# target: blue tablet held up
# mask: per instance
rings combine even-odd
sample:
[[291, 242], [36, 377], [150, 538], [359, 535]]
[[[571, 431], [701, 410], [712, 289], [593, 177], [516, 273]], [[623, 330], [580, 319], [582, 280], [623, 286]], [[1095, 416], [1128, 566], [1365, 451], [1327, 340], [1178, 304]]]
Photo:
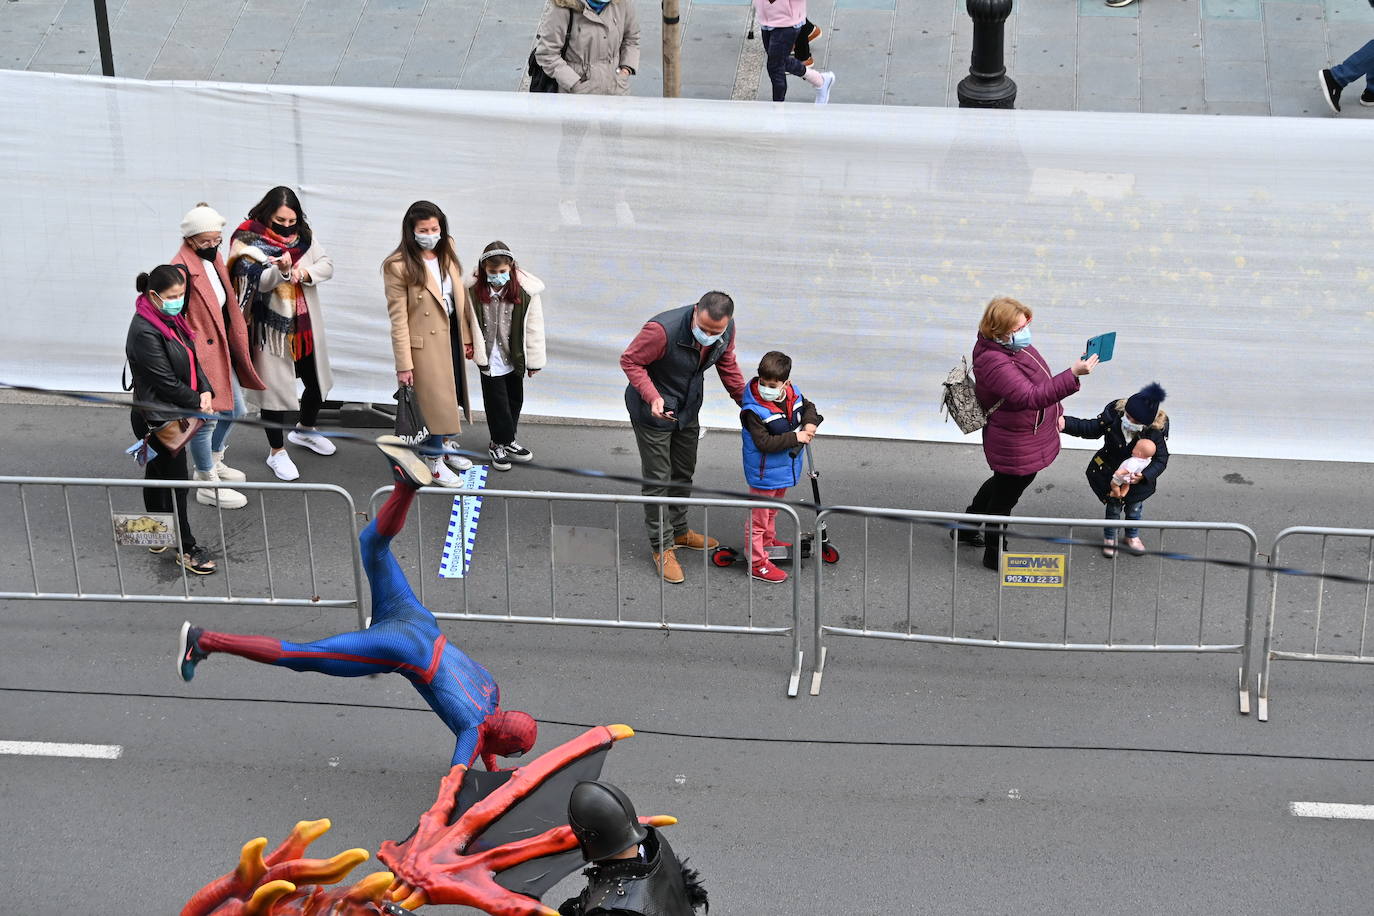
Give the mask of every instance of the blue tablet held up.
[[1086, 359], [1095, 354], [1099, 357], [1099, 363], [1112, 360], [1117, 332], [1108, 332], [1089, 339], [1082, 359]]

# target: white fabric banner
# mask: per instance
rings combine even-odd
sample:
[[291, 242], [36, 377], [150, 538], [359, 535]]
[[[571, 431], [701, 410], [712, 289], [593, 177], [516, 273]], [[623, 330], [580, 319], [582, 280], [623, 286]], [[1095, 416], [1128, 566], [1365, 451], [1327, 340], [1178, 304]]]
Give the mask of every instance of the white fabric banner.
[[[647, 317], [720, 288], [736, 299], [740, 358], [747, 377], [764, 351], [781, 348], [795, 359], [794, 377], [823, 410], [828, 433], [967, 442], [937, 411], [944, 373], [971, 349], [982, 308], [994, 294], [1016, 295], [1035, 310], [1034, 341], [1055, 368], [1067, 367], [1091, 335], [1117, 330], [1116, 358], [1088, 378], [1067, 409], [1082, 417], [1156, 379], [1168, 390], [1175, 452], [1364, 461], [1374, 452], [1374, 413], [1369, 394], [1374, 266], [1367, 261], [1372, 175], [1365, 162], [1374, 124], [1331, 120], [796, 105], [444, 91], [148, 82], [0, 71], [1, 281], [5, 333], [0, 340], [0, 381], [91, 391], [117, 391], [135, 276], [175, 254], [183, 212], [204, 199], [235, 225], [271, 185], [293, 185], [337, 272], [320, 290], [335, 377], [332, 399], [390, 402], [395, 384], [378, 264], [398, 243], [402, 213], [414, 199], [432, 199], [447, 211], [466, 269], [487, 241], [507, 241], [525, 269], [544, 279], [549, 368], [529, 383], [526, 413], [625, 420], [619, 354]], [[736, 409], [711, 381], [703, 423], [733, 427]]]

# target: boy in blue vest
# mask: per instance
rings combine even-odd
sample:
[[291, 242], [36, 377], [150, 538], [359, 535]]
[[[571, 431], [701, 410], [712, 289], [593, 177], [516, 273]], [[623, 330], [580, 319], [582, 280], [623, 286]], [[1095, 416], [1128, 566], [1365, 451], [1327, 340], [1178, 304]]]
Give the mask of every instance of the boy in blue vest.
[[[803, 446], [811, 442], [822, 419], [815, 407], [789, 380], [793, 361], [783, 352], [770, 351], [761, 358], [757, 376], [746, 385], [741, 407], [743, 468], [750, 492], [759, 497], [777, 499], [784, 497], [788, 488], [797, 484], [801, 476]], [[750, 545], [751, 577], [768, 582], [784, 582], [788, 574], [770, 561], [767, 550], [770, 546], [791, 546], [775, 538], [775, 509], [754, 509], [745, 528]]]

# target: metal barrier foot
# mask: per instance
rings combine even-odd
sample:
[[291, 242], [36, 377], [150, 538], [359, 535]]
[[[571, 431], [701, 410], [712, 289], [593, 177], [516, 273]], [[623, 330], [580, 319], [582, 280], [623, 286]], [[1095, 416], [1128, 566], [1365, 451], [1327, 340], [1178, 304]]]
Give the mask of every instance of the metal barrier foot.
[[1239, 711], [1241, 715], [1248, 715], [1250, 712], [1250, 695], [1244, 680], [1244, 668], [1240, 667], [1238, 673]]
[[793, 670], [790, 675], [787, 696], [794, 699], [798, 694], [800, 681], [804, 658], [804, 653], [799, 651], [797, 654], [795, 664]]
[[816, 667], [812, 674], [812, 680], [810, 690], [810, 695], [815, 696], [820, 694], [822, 681], [827, 655], [828, 647], [821, 646], [818, 653]]
[[1256, 678], [1256, 692], [1258, 699], [1258, 705], [1257, 716], [1259, 721], [1263, 722], [1267, 722], [1269, 717], [1268, 712], [1268, 699], [1263, 680], [1263, 673], [1257, 673]]

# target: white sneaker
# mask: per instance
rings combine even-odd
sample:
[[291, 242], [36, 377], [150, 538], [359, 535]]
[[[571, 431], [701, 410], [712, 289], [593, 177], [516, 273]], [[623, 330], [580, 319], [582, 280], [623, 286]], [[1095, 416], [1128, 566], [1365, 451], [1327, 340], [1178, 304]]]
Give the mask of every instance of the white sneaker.
[[336, 447], [330, 439], [311, 430], [297, 428], [288, 433], [287, 440], [292, 443], [308, 448], [318, 454], [326, 456], [336, 453]]
[[[473, 465], [472, 461], [462, 455], [454, 454], [444, 455], [445, 462], [455, 471], [462, 472], [471, 469]], [[457, 450], [462, 448], [457, 439], [445, 439], [443, 442], [443, 447], [448, 450]]]
[[434, 475], [434, 481], [437, 485], [455, 488], [461, 488], [462, 480], [443, 460], [433, 459], [429, 463]]
[[278, 479], [285, 481], [292, 481], [298, 479], [300, 475], [297, 468], [285, 449], [278, 452], [269, 452], [266, 463]]
[[823, 78], [821, 86], [817, 88], [816, 93], [815, 104], [821, 105], [828, 104], [830, 93], [836, 77], [833, 72], [826, 71], [821, 74]]
[[[230, 509], [243, 508], [247, 503], [247, 498], [240, 492], [225, 488], [197, 488], [196, 493], [196, 500], [200, 505]], [[206, 472], [196, 470], [193, 474], [193, 480], [208, 482], [220, 482], [217, 473], [213, 470]]]
[[223, 462], [224, 451], [212, 452], [214, 463], [214, 472], [221, 481], [240, 482], [246, 481], [247, 478], [244, 472], [228, 466]]

